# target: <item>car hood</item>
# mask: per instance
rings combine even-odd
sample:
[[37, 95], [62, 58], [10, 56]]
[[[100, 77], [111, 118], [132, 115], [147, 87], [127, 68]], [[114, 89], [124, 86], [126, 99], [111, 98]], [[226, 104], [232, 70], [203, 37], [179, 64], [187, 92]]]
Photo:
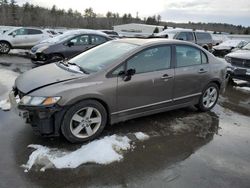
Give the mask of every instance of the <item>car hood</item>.
[[216, 50], [230, 50], [234, 47], [228, 46], [221, 46], [220, 45], [212, 47]]
[[15, 83], [15, 87], [16, 87], [23, 93], [27, 94], [43, 87], [54, 84], [66, 81], [84, 77], [87, 77], [87, 75], [82, 73], [77, 73], [64, 69], [60, 67], [57, 64], [53, 63], [55, 64], [51, 64], [35, 68], [22, 74], [16, 79]]
[[45, 43], [40, 43], [36, 45], [31, 48], [31, 52], [35, 53], [36, 52], [42, 52], [38, 50], [40, 49], [44, 49], [44, 47], [50, 48], [49, 47], [51, 46], [55, 44], [56, 43], [43, 42]]
[[230, 53], [226, 56], [228, 56], [233, 58], [246, 59], [250, 60], [250, 50], [237, 50], [237, 51]]

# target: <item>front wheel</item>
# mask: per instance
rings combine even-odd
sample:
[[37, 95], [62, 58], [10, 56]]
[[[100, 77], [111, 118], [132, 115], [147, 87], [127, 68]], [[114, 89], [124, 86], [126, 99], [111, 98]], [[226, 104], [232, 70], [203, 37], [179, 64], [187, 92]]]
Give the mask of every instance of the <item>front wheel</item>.
[[196, 106], [199, 110], [204, 112], [207, 111], [211, 110], [216, 104], [219, 96], [219, 89], [216, 83], [210, 83], [204, 90], [199, 100], [199, 102]]
[[11, 48], [10, 44], [6, 42], [0, 42], [0, 53], [4, 54], [8, 54]]
[[107, 113], [103, 105], [98, 102], [94, 100], [87, 100], [76, 104], [71, 107], [66, 113], [64, 117], [63, 122], [61, 127], [62, 133], [67, 140], [73, 143], [79, 143], [92, 140], [99, 136], [103, 130], [107, 122]]

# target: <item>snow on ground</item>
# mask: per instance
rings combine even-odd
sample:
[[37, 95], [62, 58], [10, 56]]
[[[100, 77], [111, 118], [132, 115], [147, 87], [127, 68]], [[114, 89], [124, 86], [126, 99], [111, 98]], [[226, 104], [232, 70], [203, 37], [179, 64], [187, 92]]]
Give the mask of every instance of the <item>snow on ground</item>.
[[[83, 164], [89, 163], [93, 163], [105, 165], [109, 164], [116, 161], [121, 161], [123, 158], [123, 153], [128, 150], [133, 148], [132, 140], [125, 136], [111, 135], [113, 136], [107, 136], [101, 139], [93, 141], [87, 144], [82, 146], [78, 149], [74, 151], [64, 151], [59, 149], [46, 147], [47, 146], [35, 145], [30, 145], [27, 147], [35, 149], [31, 154], [26, 164], [21, 166], [25, 168], [25, 172], [28, 172], [33, 166], [37, 166], [41, 167], [39, 171], [44, 171], [49, 168], [55, 168], [59, 169], [68, 168], [76, 168]], [[135, 133], [136, 138], [139, 134], [139, 140], [143, 139], [144, 140], [149, 138], [149, 136], [141, 132], [137, 132], [139, 133]]]
[[233, 79], [234, 82], [238, 85], [245, 84], [249, 82], [243, 80]]
[[238, 90], [242, 91], [246, 93], [250, 93], [250, 87], [238, 87], [238, 86], [234, 88], [237, 90]]
[[26, 56], [29, 52], [29, 50], [21, 49], [13, 49], [11, 50], [10, 50], [9, 54], [18, 55], [22, 56]]
[[[16, 78], [19, 74], [15, 72], [9, 70], [1, 69], [0, 70], [0, 109], [4, 110], [8, 110], [10, 109], [10, 105], [8, 99], [8, 95], [11, 90], [11, 89], [14, 84]], [[4, 91], [3, 93], [1, 92]]]
[[145, 140], [149, 139], [149, 136], [148, 135], [141, 132], [137, 132], [136, 134], [135, 132], [135, 135], [137, 139], [142, 141]]

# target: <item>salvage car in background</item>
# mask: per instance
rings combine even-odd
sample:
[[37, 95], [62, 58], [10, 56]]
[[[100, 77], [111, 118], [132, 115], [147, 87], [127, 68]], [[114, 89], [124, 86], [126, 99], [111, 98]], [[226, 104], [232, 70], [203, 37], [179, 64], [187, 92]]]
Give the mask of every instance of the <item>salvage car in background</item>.
[[69, 142], [81, 142], [91, 140], [97, 137], [103, 130], [106, 124], [112, 124], [130, 119], [165, 111], [184, 107], [194, 105], [201, 111], [207, 111], [213, 108], [217, 101], [219, 95], [219, 91], [224, 89], [225, 85], [226, 71], [226, 63], [219, 60], [210, 53], [197, 45], [183, 41], [158, 39], [121, 39], [119, 40], [113, 40], [91, 49], [75, 57], [67, 62], [59, 62], [39, 67], [26, 72], [21, 75], [16, 79], [13, 90], [10, 94], [10, 99], [13, 109], [16, 109], [18, 114], [28, 121], [36, 131], [45, 136], [56, 136], [62, 133]]
[[9, 30], [2, 34], [0, 34], [0, 53], [7, 54], [10, 50], [11, 49], [25, 49], [30, 48], [40, 41], [50, 37], [52, 37], [52, 35], [41, 29], [34, 28], [18, 27], [20, 28], [16, 28]]
[[212, 51], [213, 41], [211, 34], [207, 32], [199, 31], [193, 31], [185, 29], [167, 29], [155, 35], [157, 37], [162, 37], [170, 39], [184, 40], [185, 41], [191, 42], [197, 44], [201, 46], [205, 49], [209, 51]]
[[250, 43], [249, 43], [241, 49], [234, 52], [232, 52], [226, 55], [225, 58], [226, 61], [232, 65], [228, 68], [228, 72], [231, 78], [235, 78], [247, 81], [250, 81]]
[[113, 39], [109, 37], [109, 36], [102, 32], [93, 30], [76, 30], [78, 31], [73, 31], [67, 32], [54, 38], [43, 41], [31, 49], [30, 54], [33, 63], [42, 65], [43, 64], [51, 63], [54, 62], [62, 60], [66, 58], [68, 59], [73, 57], [93, 47], [106, 42]]
[[245, 46], [248, 42], [244, 40], [235, 39], [233, 40], [228, 40], [218, 45], [213, 47], [213, 53], [215, 56], [219, 56], [223, 57], [227, 54], [231, 52], [233, 50], [241, 49], [241, 48]]

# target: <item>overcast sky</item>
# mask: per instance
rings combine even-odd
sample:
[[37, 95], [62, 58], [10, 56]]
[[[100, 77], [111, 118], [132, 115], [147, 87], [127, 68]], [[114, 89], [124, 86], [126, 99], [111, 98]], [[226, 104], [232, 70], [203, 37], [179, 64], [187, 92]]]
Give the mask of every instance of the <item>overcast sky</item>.
[[156, 14], [160, 14], [162, 16], [162, 20], [167, 21], [182, 22], [186, 22], [190, 21], [195, 22], [217, 22], [228, 23], [238, 25], [250, 26], [250, 0], [149, 0], [151, 1], [143, 0], [17, 0], [18, 3], [21, 4], [28, 1], [29, 2], [38, 5], [51, 8], [55, 4], [58, 8], [62, 8], [66, 10], [70, 8], [77, 10], [82, 13], [87, 7], [92, 7], [96, 13], [100, 13], [105, 15], [107, 11], [117, 12], [121, 15], [125, 13], [131, 13], [135, 17], [137, 11], [141, 18], [149, 16]]

